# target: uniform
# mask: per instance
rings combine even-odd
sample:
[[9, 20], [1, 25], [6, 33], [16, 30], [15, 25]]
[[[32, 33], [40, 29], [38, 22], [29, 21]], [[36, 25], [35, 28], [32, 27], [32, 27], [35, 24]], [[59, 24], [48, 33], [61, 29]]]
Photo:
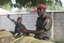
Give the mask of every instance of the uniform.
[[[50, 36], [50, 29], [52, 25], [52, 21], [50, 17], [47, 16], [39, 17], [37, 18], [37, 21], [36, 21], [36, 31], [38, 31], [38, 30], [42, 30], [42, 29], [45, 30], [45, 32], [41, 34], [35, 34], [35, 38], [37, 38], [37, 39], [44, 39], [44, 38], [48, 38], [49, 39]], [[44, 28], [45, 28], [45, 29]]]

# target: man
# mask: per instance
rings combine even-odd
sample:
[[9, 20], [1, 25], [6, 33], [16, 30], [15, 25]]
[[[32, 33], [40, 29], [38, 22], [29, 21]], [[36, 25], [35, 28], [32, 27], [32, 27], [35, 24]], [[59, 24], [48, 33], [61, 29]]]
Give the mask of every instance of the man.
[[[47, 31], [49, 31], [50, 28], [52, 24], [52, 21], [51, 18], [45, 15], [46, 7], [44, 4], [40, 4], [38, 5], [37, 12], [39, 17], [37, 18], [37, 22], [36, 22], [36, 30], [38, 31], [38, 30], [40, 30], [45, 32], [41, 32], [42, 34], [35, 34], [35, 38], [43, 39], [46, 40], [49, 39], [49, 37], [50, 36], [49, 33]], [[49, 35], [49, 36], [48, 36]]]
[[51, 18], [45, 15], [46, 7], [44, 4], [39, 4], [37, 9], [37, 13], [39, 17], [37, 18], [36, 25], [36, 31], [34, 30], [27, 30], [28, 33], [32, 33], [35, 34], [35, 38], [39, 39], [48, 40], [50, 36], [50, 31], [49, 31], [52, 25], [52, 21]]
[[[17, 38], [20, 37], [21, 32], [19, 31], [20, 29], [26, 29], [26, 27], [22, 24], [22, 18], [20, 17], [17, 18], [17, 21], [15, 21], [15, 20], [10, 18], [10, 15], [7, 16], [16, 26], [15, 26], [15, 30], [14, 32], [13, 35], [15, 35], [17, 33], [18, 33], [17, 36], [16, 36]], [[23, 31], [23, 30], [22, 30]], [[24, 32], [23, 33], [24, 33]]]

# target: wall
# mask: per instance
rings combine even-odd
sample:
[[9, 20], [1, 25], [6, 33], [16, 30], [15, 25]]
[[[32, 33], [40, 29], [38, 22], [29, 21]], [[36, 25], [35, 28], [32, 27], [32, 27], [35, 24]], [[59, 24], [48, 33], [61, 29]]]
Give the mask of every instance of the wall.
[[64, 12], [57, 12], [59, 13], [55, 12], [54, 15], [54, 39], [58, 40], [59, 39], [63, 40], [64, 38]]

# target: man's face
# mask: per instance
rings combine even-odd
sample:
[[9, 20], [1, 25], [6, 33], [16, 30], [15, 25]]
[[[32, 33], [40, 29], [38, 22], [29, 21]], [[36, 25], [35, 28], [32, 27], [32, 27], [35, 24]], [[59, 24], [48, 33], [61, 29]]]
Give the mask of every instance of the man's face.
[[22, 23], [22, 19], [18, 19], [17, 23], [18, 21], [18, 23]]
[[43, 16], [45, 13], [45, 9], [41, 8], [42, 9], [37, 9], [38, 16]]

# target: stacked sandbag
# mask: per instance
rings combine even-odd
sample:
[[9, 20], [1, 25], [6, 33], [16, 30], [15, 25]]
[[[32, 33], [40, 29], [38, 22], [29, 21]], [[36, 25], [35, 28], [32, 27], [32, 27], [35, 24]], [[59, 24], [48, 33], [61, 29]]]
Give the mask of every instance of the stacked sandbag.
[[29, 36], [22, 36], [22, 37], [17, 39], [12, 42], [13, 43], [55, 43], [51, 41], [39, 40]]
[[13, 38], [13, 36], [10, 32], [6, 31], [0, 31], [0, 43], [11, 43], [11, 42]]

